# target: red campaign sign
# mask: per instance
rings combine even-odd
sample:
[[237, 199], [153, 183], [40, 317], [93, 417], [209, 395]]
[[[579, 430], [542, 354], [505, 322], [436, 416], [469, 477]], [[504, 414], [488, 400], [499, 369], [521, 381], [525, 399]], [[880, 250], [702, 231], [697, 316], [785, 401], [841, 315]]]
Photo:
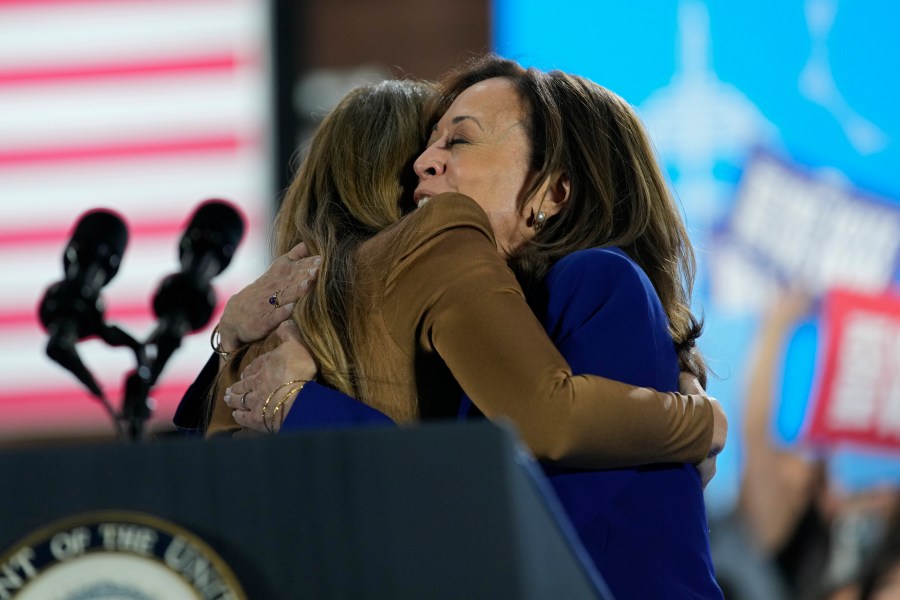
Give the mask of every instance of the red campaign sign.
[[807, 435], [814, 443], [833, 444], [842, 442], [900, 450], [900, 296], [895, 294], [874, 296], [845, 291], [833, 291], [826, 296], [823, 316], [825, 331], [823, 369]]

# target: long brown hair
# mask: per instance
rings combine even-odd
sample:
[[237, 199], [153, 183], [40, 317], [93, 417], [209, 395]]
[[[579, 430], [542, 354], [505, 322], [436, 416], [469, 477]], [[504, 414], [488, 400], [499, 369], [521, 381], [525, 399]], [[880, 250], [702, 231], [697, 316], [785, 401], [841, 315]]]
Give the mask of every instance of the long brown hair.
[[568, 202], [509, 261], [527, 294], [533, 293], [550, 268], [559, 259], [575, 251], [593, 247], [618, 246], [643, 268], [658, 294], [669, 321], [669, 329], [682, 364], [704, 382], [706, 368], [701, 356], [692, 348], [703, 327], [689, 309], [696, 266], [695, 257], [682, 217], [665, 181], [644, 128], [631, 106], [617, 95], [587, 79], [558, 71], [544, 72], [492, 55], [483, 56], [445, 77], [428, 108], [428, 126], [434, 125], [460, 93], [478, 82], [501, 76], [513, 82], [526, 107], [525, 126], [531, 145], [531, 168], [534, 174], [526, 191], [520, 197], [520, 212], [544, 183], [564, 172], [571, 183]]
[[275, 222], [275, 252], [282, 255], [302, 240], [312, 253], [323, 255], [318, 283], [295, 304], [293, 316], [310, 351], [318, 363], [320, 379], [348, 395], [356, 396], [356, 384], [348, 332], [348, 317], [354, 253], [359, 244], [400, 219], [403, 204], [410, 204], [416, 181], [412, 177], [411, 162], [420, 150], [424, 137], [422, 123], [423, 107], [433, 88], [425, 82], [394, 80], [358, 88], [346, 96], [318, 127], [310, 143], [308, 152], [285, 194]]

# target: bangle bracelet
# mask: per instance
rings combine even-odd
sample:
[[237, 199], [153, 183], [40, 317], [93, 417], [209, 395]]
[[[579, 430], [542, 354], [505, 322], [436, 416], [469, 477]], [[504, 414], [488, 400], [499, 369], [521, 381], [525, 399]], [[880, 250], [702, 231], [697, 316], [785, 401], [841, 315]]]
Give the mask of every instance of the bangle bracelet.
[[[272, 422], [275, 423], [276, 415], [282, 408], [286, 401], [300, 392], [307, 382], [303, 381], [300, 385], [289, 390], [274, 408], [272, 415]], [[285, 416], [285, 411], [282, 410], [281, 420], [279, 424], [279, 428], [283, 424]]]
[[210, 344], [214, 352], [224, 360], [228, 360], [232, 353], [223, 349], [221, 342], [221, 335], [217, 324], [212, 331], [210, 339]]
[[[289, 385], [300, 383], [306, 384], [307, 380], [292, 380], [282, 384], [275, 389], [266, 399], [262, 408], [262, 418], [264, 426], [269, 433], [274, 433], [274, 431], [271, 427], [268, 421], [267, 408], [275, 394], [280, 390]], [[273, 419], [274, 417], [274, 410], [273, 412]]]

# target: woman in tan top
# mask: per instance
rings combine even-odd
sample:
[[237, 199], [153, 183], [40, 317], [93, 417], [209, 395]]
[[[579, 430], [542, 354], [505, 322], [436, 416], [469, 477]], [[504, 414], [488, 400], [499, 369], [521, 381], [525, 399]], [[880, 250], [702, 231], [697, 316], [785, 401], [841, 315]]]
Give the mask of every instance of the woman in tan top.
[[[574, 376], [528, 307], [507, 261], [534, 247], [537, 230], [560, 233], [569, 204], [580, 202], [580, 178], [555, 166], [561, 156], [550, 156], [535, 170], [534, 120], [539, 111], [507, 81], [495, 79], [482, 69], [479, 80], [503, 94], [473, 107], [498, 107], [502, 110], [457, 115], [439, 125], [433, 142], [449, 153], [460, 141], [450, 133], [458, 124], [480, 129], [485, 136], [465, 143], [486, 152], [456, 163], [456, 179], [443, 178], [442, 189], [428, 189], [428, 151], [418, 161], [420, 208], [389, 229], [345, 251], [324, 250], [322, 281], [343, 286], [339, 299], [349, 302], [342, 310], [327, 312], [329, 292], [322, 286], [298, 302], [293, 314], [319, 365], [320, 379], [376, 408], [400, 423], [455, 414], [461, 388], [489, 418], [505, 417], [515, 422], [524, 440], [538, 458], [591, 467], [630, 465], [664, 461], [700, 462], [724, 443], [725, 419], [715, 400], [633, 387], [594, 376]], [[309, 379], [316, 371], [286, 357], [304, 351], [284, 327], [265, 343], [254, 345], [227, 370], [219, 391], [243, 372], [227, 393], [237, 424], [258, 428], [263, 425], [263, 406], [278, 390], [271, 373], [290, 374], [291, 379]], [[316, 144], [336, 141], [323, 134], [314, 140], [311, 153], [287, 195], [280, 214], [279, 236], [282, 250], [303, 239], [317, 252], [328, 243], [290, 228], [307, 226], [329, 211], [351, 221], [364, 198], [371, 209], [378, 194], [315, 193], [312, 174], [330, 173], [328, 164], [317, 164]], [[330, 348], [309, 334], [310, 326], [320, 327], [327, 320], [344, 332]], [[683, 230], [670, 232], [669, 246], [658, 251], [683, 258]], [[217, 401], [209, 431], [228, 429], [230, 415]], [[681, 289], [669, 289], [670, 320], [686, 302]], [[296, 397], [285, 398], [274, 426], [309, 392], [306, 388]], [[690, 343], [691, 323], [681, 315], [675, 340]], [[403, 185], [394, 185], [395, 196], [380, 197], [385, 206], [395, 206], [402, 196]], [[494, 62], [517, 76], [522, 69], [509, 62]], [[353, 277], [334, 278], [333, 262]], [[333, 133], [345, 104], [326, 128]], [[466, 192], [476, 199], [459, 194], [435, 194], [446, 191]], [[466, 91], [446, 101], [465, 99]], [[676, 257], [675, 273], [683, 273]]]

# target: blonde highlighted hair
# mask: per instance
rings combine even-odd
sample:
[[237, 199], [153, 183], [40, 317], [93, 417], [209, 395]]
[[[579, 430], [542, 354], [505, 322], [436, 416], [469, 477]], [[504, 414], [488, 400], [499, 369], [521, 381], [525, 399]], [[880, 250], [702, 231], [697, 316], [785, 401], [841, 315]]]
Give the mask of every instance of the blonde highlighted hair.
[[349, 340], [348, 321], [354, 253], [361, 243], [400, 219], [404, 208], [412, 206], [411, 196], [416, 184], [410, 164], [421, 148], [424, 138], [422, 117], [424, 105], [432, 90], [430, 83], [402, 80], [392, 80], [355, 89], [332, 110], [318, 127], [297, 173], [284, 195], [275, 223], [275, 250], [280, 256], [302, 240], [312, 253], [323, 255], [318, 282], [295, 305], [293, 316], [306, 344], [318, 363], [320, 379], [341, 392], [356, 397], [357, 389]]

